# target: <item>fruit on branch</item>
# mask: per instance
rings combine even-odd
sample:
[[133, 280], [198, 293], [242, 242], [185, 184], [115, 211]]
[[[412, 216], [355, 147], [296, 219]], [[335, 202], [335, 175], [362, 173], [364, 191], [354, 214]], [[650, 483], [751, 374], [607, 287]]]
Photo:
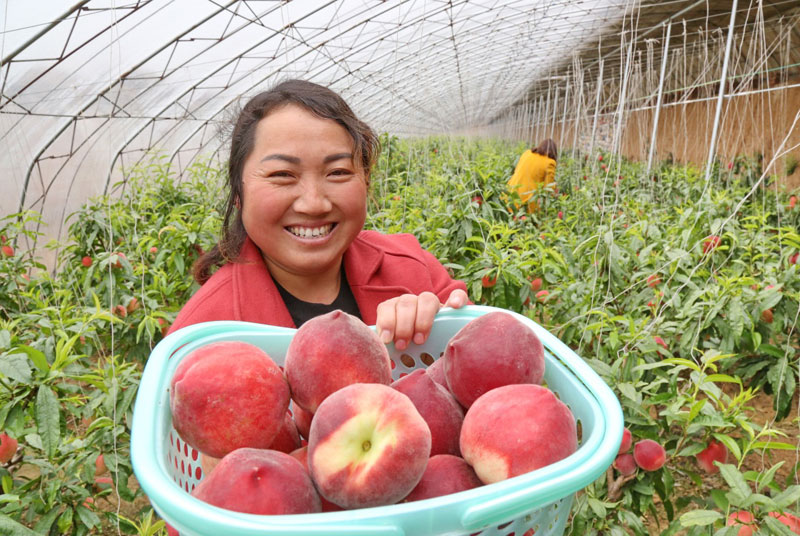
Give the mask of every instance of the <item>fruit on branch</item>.
[[387, 348], [380, 340], [377, 334], [358, 318], [338, 309], [329, 313], [312, 318], [299, 328], [292, 339], [286, 353], [284, 369], [292, 391], [292, 399], [297, 405], [314, 414], [325, 398], [343, 387], [356, 383], [377, 383], [387, 385], [391, 383], [391, 362]]
[[637, 465], [632, 454], [628, 453], [624, 453], [618, 455], [613, 463], [613, 467], [622, 475], [628, 476], [636, 473], [637, 469]]
[[632, 442], [632, 435], [629, 429], [627, 427], [623, 429], [623, 433], [621, 442], [620, 447], [618, 451], [618, 455], [626, 452], [631, 448]]
[[728, 449], [724, 444], [717, 440], [711, 439], [705, 449], [700, 452], [696, 455], [696, 460], [701, 469], [702, 469], [709, 474], [714, 474], [719, 472], [719, 467], [713, 463], [716, 461], [722, 464], [726, 463], [728, 458]]
[[646, 471], [655, 471], [661, 468], [664, 464], [666, 460], [666, 453], [664, 448], [656, 441], [649, 439], [645, 439], [637, 442], [634, 446], [633, 454], [636, 464], [642, 469]]
[[5, 464], [9, 462], [17, 451], [18, 445], [18, 441], [14, 438], [10, 437], [7, 433], [0, 433], [0, 464]]
[[706, 254], [712, 251], [718, 247], [721, 241], [720, 237], [716, 235], [711, 235], [705, 238], [703, 242], [703, 253]]
[[488, 274], [483, 276], [481, 281], [483, 288], [491, 288], [495, 286], [497, 282], [497, 276], [493, 277], [495, 278], [490, 278]]

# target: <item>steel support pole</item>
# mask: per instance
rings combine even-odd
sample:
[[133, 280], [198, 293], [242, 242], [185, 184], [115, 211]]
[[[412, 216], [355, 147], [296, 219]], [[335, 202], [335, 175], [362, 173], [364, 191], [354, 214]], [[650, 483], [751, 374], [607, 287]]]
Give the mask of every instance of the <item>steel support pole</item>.
[[735, 26], [736, 13], [738, 5], [738, 0], [733, 0], [729, 25], [726, 47], [721, 76], [719, 93], [717, 99], [717, 104], [714, 123], [711, 137], [707, 163], [705, 177], [706, 183], [709, 180], [716, 154], [716, 149], [718, 137], [719, 124], [721, 119], [722, 109], [727, 83], [727, 76]]
[[653, 127], [646, 171], [646, 175], [649, 176], [655, 152], [657, 133], [663, 95], [663, 88], [666, 68], [669, 48], [669, 43], [671, 35], [671, 21], [667, 25], [661, 66], [658, 93], [656, 106], [654, 114]]

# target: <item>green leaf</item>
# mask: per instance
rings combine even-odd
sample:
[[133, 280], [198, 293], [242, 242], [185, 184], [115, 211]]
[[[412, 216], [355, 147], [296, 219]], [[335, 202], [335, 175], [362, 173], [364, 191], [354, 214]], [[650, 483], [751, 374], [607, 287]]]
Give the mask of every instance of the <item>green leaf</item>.
[[40, 534], [29, 529], [23, 525], [0, 513], [0, 533], [4, 536], [40, 536]]
[[705, 526], [710, 525], [724, 517], [722, 513], [712, 510], [698, 510], [683, 514], [680, 518], [680, 522], [683, 527], [698, 526]]
[[17, 348], [27, 354], [30, 359], [33, 363], [41, 372], [47, 372], [51, 369], [47, 361], [45, 354], [39, 350], [26, 345], [21, 345], [17, 347]]
[[101, 521], [99, 517], [93, 512], [84, 506], [80, 505], [76, 509], [77, 516], [84, 525], [89, 528], [92, 528], [100, 525]]
[[37, 427], [39, 435], [42, 441], [42, 446], [48, 458], [52, 458], [55, 453], [60, 441], [60, 409], [58, 399], [51, 389], [47, 385], [43, 385], [38, 389], [35, 412]]
[[779, 508], [784, 509], [787, 507], [800, 500], [800, 486], [794, 484], [772, 498]]
[[731, 454], [738, 460], [740, 460], [742, 455], [739, 446], [734, 439], [726, 435], [722, 434], [714, 433], [713, 437], [724, 444], [728, 449]]
[[741, 384], [741, 379], [729, 375], [723, 374], [712, 374], [705, 377], [704, 382], [717, 382], [732, 383]]
[[28, 357], [24, 354], [13, 354], [0, 356], [0, 373], [8, 378], [24, 384], [28, 384], [32, 383], [32, 379], [31, 368], [28, 361]]
[[752, 447], [758, 449], [790, 450], [794, 451], [797, 447], [792, 444], [782, 442], [770, 441], [759, 441], [753, 443]]
[[752, 492], [743, 475], [738, 471], [734, 465], [730, 464], [720, 464], [720, 474], [728, 484], [731, 490], [738, 492], [743, 497], [749, 496]]

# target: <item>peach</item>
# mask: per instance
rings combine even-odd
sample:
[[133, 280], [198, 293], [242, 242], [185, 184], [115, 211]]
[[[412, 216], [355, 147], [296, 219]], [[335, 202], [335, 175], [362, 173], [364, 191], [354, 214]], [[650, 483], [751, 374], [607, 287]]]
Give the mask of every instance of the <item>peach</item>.
[[556, 462], [577, 451], [577, 431], [575, 419], [568, 407], [547, 388], [533, 384], [515, 384], [496, 388], [481, 396], [467, 411], [461, 430], [460, 446], [463, 457], [474, 469], [483, 483], [488, 484], [523, 474]]
[[460, 329], [448, 342], [444, 354], [446, 379], [451, 392], [462, 406], [468, 409], [477, 398], [495, 388], [511, 384], [541, 384], [545, 368], [543, 344], [531, 329], [508, 313], [498, 311], [485, 314], [472, 320]]
[[104, 456], [101, 452], [98, 456], [95, 461], [96, 470], [95, 475], [102, 475], [109, 472], [104, 460]]
[[633, 455], [629, 453], [623, 453], [618, 455], [613, 463], [614, 468], [621, 474], [626, 476], [634, 474], [637, 470], [637, 466], [634, 459]]
[[213, 457], [200, 453], [200, 462], [202, 470], [204, 475], [209, 475], [213, 470], [219, 463], [222, 459]]
[[287, 349], [284, 367], [291, 389], [293, 402], [313, 414], [325, 398], [345, 386], [357, 383], [377, 383], [387, 385], [391, 382], [391, 364], [387, 348], [380, 340], [375, 332], [355, 316], [336, 310], [309, 320], [298, 329]]
[[409, 502], [442, 496], [478, 487], [483, 485], [472, 467], [460, 457], [447, 454], [433, 455], [428, 461], [427, 466], [420, 481], [403, 502]]
[[448, 390], [434, 381], [423, 369], [418, 369], [394, 382], [390, 386], [408, 396], [429, 427], [431, 434], [431, 456], [442, 454], [460, 455], [459, 444], [460, 431], [465, 414], [459, 404]]
[[292, 404], [292, 411], [296, 426], [299, 433], [302, 438], [308, 439], [311, 423], [313, 418], [313, 414], [303, 409], [296, 404]]
[[425, 369], [426, 373], [430, 376], [433, 381], [449, 390], [447, 383], [445, 374], [444, 369], [444, 361], [443, 357], [435, 360], [434, 363], [429, 366]]
[[301, 446], [301, 439], [296, 425], [291, 413], [287, 411], [284, 417], [283, 424], [275, 438], [268, 448], [286, 453], [290, 453]]
[[189, 445], [207, 455], [219, 458], [238, 448], [268, 448], [280, 431], [289, 402], [289, 387], [279, 367], [264, 351], [251, 344], [231, 341], [214, 343], [198, 348], [185, 357], [178, 366], [171, 381], [170, 400], [174, 428]]
[[782, 514], [775, 512], [769, 512], [768, 515], [776, 519], [785, 525], [793, 532], [800, 535], [800, 517], [794, 515], [787, 512]]
[[408, 495], [420, 480], [425, 470], [431, 449], [431, 432], [409, 397], [387, 385], [372, 383], [358, 383], [344, 387], [328, 397], [319, 405], [311, 425], [308, 447], [308, 459], [310, 472], [322, 496], [345, 509], [394, 504]]
[[18, 441], [4, 432], [0, 434], [0, 464], [4, 464], [10, 461], [16, 452], [18, 447]]
[[645, 439], [637, 442], [634, 446], [633, 455], [637, 465], [642, 469], [646, 471], [654, 471], [660, 469], [664, 464], [666, 460], [666, 453], [664, 448], [656, 441], [649, 439]]
[[623, 434], [618, 454], [621, 454], [626, 452], [631, 448], [632, 444], [632, 436], [630, 431], [627, 427], [623, 429]]
[[[308, 446], [306, 445], [291, 452], [290, 455], [300, 461], [304, 468], [308, 471]], [[344, 509], [326, 499], [322, 496], [320, 496], [321, 502], [321, 511], [323, 512], [340, 511]]]
[[717, 461], [723, 464], [727, 462], [728, 454], [728, 450], [724, 444], [716, 440], [711, 439], [705, 449], [700, 452], [695, 456], [698, 464], [706, 473], [713, 474], [719, 472], [719, 467], [713, 463]]
[[755, 519], [752, 513], [748, 511], [735, 511], [729, 515], [726, 524], [728, 526], [736, 526], [740, 527], [737, 533], [737, 536], [752, 536], [758, 530], [758, 526], [755, 522]]
[[266, 515], [280, 515], [321, 512], [320, 498], [307, 472], [299, 461], [288, 454], [273, 450], [246, 448], [239, 448], [225, 455], [214, 470], [203, 479], [192, 492], [193, 496], [200, 500], [218, 507], [239, 512]]

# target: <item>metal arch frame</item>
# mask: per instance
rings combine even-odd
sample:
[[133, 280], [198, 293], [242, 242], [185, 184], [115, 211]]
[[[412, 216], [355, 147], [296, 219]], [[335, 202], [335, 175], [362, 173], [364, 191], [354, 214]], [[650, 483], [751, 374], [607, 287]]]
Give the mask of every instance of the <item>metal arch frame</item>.
[[[77, 113], [73, 114], [69, 120], [51, 136], [49, 140], [44, 143], [33, 159], [27, 170], [26, 174], [19, 206], [19, 212], [23, 210], [27, 192], [27, 189], [33, 169], [44, 153], [58, 138], [58, 137], [70, 127], [75, 125], [82, 114], [119, 84], [124, 81], [126, 76], [141, 67], [151, 59], [159, 54], [188, 33], [192, 31], [212, 18], [221, 12], [227, 10], [227, 7], [239, 0], [230, 0], [227, 4], [211, 15], [195, 24], [171, 40], [147, 57], [130, 68], [122, 75], [89, 100], [87, 100]], [[152, 87], [152, 85], [139, 92], [138, 96]], [[78, 146], [81, 147], [91, 136], [90, 136]], [[57, 177], [59, 170], [53, 178]], [[111, 27], [107, 27], [106, 31]], [[110, 120], [110, 116], [106, 122]]]
[[[105, 188], [107, 190], [109, 184], [113, 173], [114, 166], [121, 155], [125, 152], [125, 148], [149, 126], [154, 124], [157, 120], [156, 116], [161, 114], [175, 104], [186, 95], [197, 89], [198, 85], [207, 80], [232, 63], [241, 59], [241, 54], [235, 58], [225, 63], [204, 77], [199, 81], [193, 84], [156, 113], [150, 120], [146, 122], [127, 138], [116, 152], [109, 167]], [[280, 31], [275, 31], [269, 36], [246, 49], [244, 53], [248, 52], [260, 46], [277, 35], [282, 35], [282, 31], [295, 25], [298, 21], [293, 21], [284, 25]], [[326, 7], [335, 4], [337, 0], [329, 0], [324, 6], [320, 7], [313, 11], [308, 12], [298, 20], [300, 21], [320, 11]], [[175, 154], [174, 151], [172, 156], [169, 161], [171, 162]], [[217, 95], [225, 90], [223, 88]], [[241, 76], [237, 82], [243, 78]], [[206, 104], [207, 100], [202, 104]]]
[[[13, 51], [0, 60], [0, 68], [8, 64], [18, 55], [34, 43], [53, 28], [68, 18], [73, 13], [92, 0], [81, 0], [70, 8], [65, 12], [47, 25], [33, 36]], [[0, 95], [4, 91], [6, 78], [4, 77], [2, 85], [0, 88]], [[0, 109], [3, 107], [0, 104]]]
[[[45, 151], [71, 126], [75, 125], [80, 116], [84, 112], [119, 83], [122, 78], [122, 76], [106, 86], [103, 90], [84, 103], [78, 112], [74, 114], [59, 128], [55, 132], [41, 147], [37, 152], [27, 169], [23, 186], [19, 207], [19, 212], [23, 211], [29, 183], [33, 169], [40, 160]], [[136, 70], [153, 57], [169, 46], [175, 39], [173, 39], [164, 47], [126, 71], [126, 74]], [[105, 28], [102, 33], [109, 30], [114, 24]], [[189, 32], [197, 26], [194, 26], [186, 31]], [[176, 39], [178, 39], [187, 32], [185, 32]], [[59, 170], [53, 178], [57, 177]], [[147, 4], [141, 6], [149, 5], [149, 0]], [[85, 141], [78, 146], [83, 145]]]
[[[177, 154], [182, 151], [187, 142], [196, 136], [198, 132], [205, 128], [234, 100], [238, 98], [238, 94], [234, 99], [230, 100], [220, 107], [210, 117], [197, 127], [189, 134], [183, 140], [171, 154], [169, 161], [172, 162]], [[425, 15], [398, 28], [389, 34], [383, 34], [380, 38], [376, 38], [371, 41], [366, 43], [360, 48], [355, 48], [350, 51], [350, 55], [360, 52], [370, 46], [375, 42], [381, 40], [385, 40], [386, 36], [406, 29], [412, 25], [415, 21], [430, 19], [432, 13], [426, 13]], [[254, 84], [250, 89], [258, 85], [277, 72], [273, 72], [263, 78]], [[332, 67], [339, 62], [335, 62], [326, 66], [315, 74], [319, 74]], [[519, 39], [519, 35], [511, 35], [508, 39], [513, 41]], [[433, 69], [442, 62], [427, 66], [429, 69]], [[362, 100], [366, 100], [370, 97], [362, 92]], [[586, 10], [572, 11], [571, 13], [586, 13]], [[443, 12], [450, 7], [448, 6], [440, 8], [439, 12]], [[449, 37], [443, 37], [440, 41], [441, 43], [450, 39]], [[585, 31], [590, 32], [596, 28], [592, 27]], [[384, 55], [392, 54], [394, 52], [388, 51]], [[510, 17], [501, 19], [502, 20], [510, 20]], [[332, 83], [333, 86], [341, 78]], [[408, 102], [409, 105], [414, 106], [414, 103]], [[423, 109], [423, 113], [430, 113]], [[168, 133], [162, 135], [161, 140]], [[363, 21], [359, 24], [362, 24], [369, 21]], [[476, 24], [481, 25], [480, 20]], [[558, 39], [554, 38], [551, 40], [555, 41]], [[388, 91], [393, 94], [397, 92]], [[371, 63], [374, 63], [374, 57]], [[345, 60], [341, 58], [340, 62]], [[500, 44], [505, 43], [503, 40]], [[492, 31], [491, 29], [486, 31]], [[499, 46], [497, 42], [495, 44]], [[480, 45], [476, 45], [478, 48]], [[401, 98], [405, 99], [400, 95]]]

